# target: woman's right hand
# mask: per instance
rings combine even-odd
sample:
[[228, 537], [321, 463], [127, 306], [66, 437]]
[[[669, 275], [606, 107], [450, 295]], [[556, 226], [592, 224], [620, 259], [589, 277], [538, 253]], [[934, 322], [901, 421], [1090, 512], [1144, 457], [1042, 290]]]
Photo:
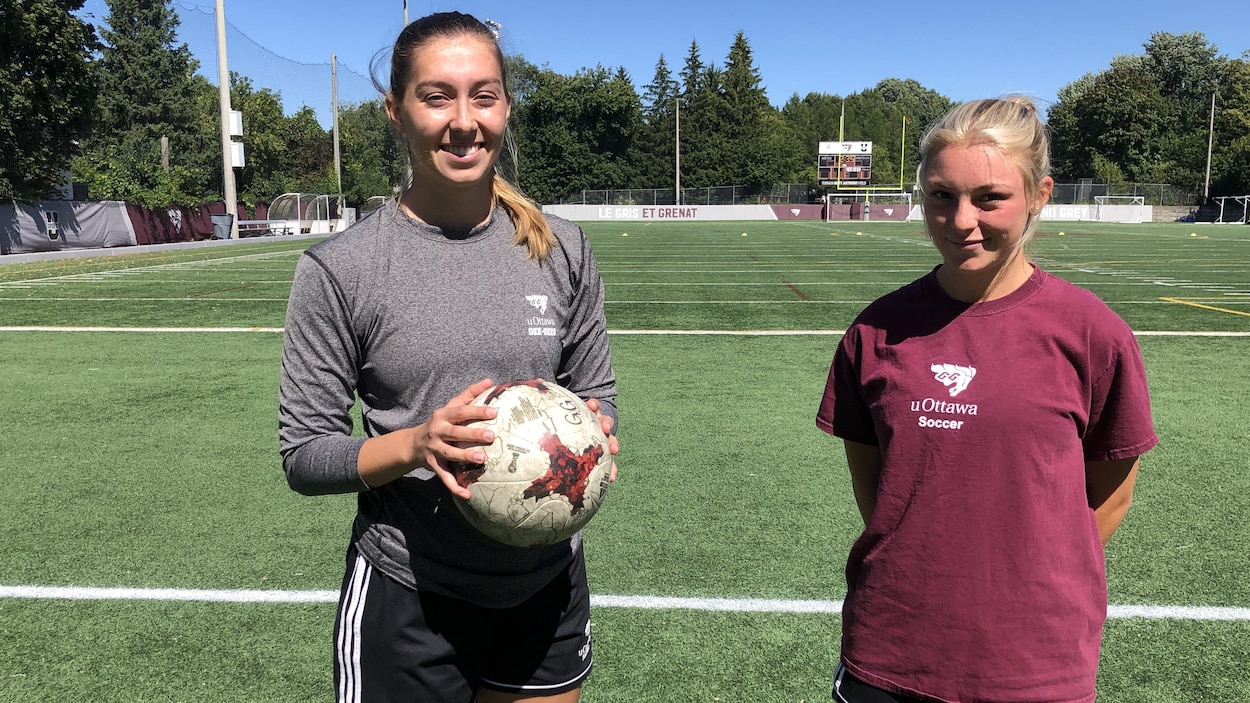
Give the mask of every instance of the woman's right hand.
[[487, 457], [481, 447], [490, 444], [495, 438], [494, 432], [488, 429], [474, 428], [465, 426], [475, 421], [493, 419], [497, 414], [497, 408], [471, 405], [472, 400], [494, 385], [492, 379], [482, 379], [468, 387], [433, 413], [428, 421], [416, 427], [416, 445], [418, 458], [421, 465], [435, 472], [453, 494], [466, 500], [471, 497], [470, 491], [460, 485], [450, 467], [455, 463], [484, 464]]
[[453, 495], [466, 499], [472, 496], [470, 492], [459, 485], [451, 468], [456, 463], [481, 464], [487, 459], [481, 446], [490, 444], [494, 439], [494, 431], [465, 426], [475, 421], [493, 419], [498, 413], [494, 407], [470, 405], [475, 397], [493, 386], [491, 379], [483, 379], [466, 388], [433, 413], [426, 422], [411, 428], [395, 431], [370, 438], [362, 445], [357, 461], [358, 474], [368, 487], [377, 488], [423, 467], [433, 471]]

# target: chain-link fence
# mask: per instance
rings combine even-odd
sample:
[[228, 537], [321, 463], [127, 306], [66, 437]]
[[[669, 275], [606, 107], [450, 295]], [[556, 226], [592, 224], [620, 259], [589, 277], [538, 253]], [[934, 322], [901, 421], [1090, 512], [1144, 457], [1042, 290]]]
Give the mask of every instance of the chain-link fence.
[[[1102, 184], [1083, 180], [1076, 183], [1056, 183], [1050, 200], [1051, 204], [1094, 204], [1096, 196], [1142, 196], [1146, 205], [1169, 206], [1194, 206], [1199, 200], [1197, 193], [1169, 184], [1132, 183], [1124, 184]], [[779, 184], [764, 192], [750, 193], [744, 186], [728, 186], [682, 189], [681, 205], [789, 204], [821, 203], [824, 190], [804, 183]], [[663, 189], [609, 189], [583, 190], [558, 201], [559, 204], [617, 205], [676, 205], [674, 188]], [[863, 194], [848, 194], [849, 199], [863, 199]]]
[[[728, 186], [682, 189], [681, 205], [791, 204], [803, 204], [820, 202], [821, 195], [819, 190], [807, 184], [796, 183], [792, 184], [779, 184], [762, 193], [751, 193], [743, 186]], [[624, 189], [584, 190], [559, 200], [558, 204], [621, 205], [676, 205], [674, 188], [662, 189]]]
[[1082, 180], [1075, 183], [1056, 183], [1050, 199], [1051, 204], [1094, 204], [1096, 196], [1142, 196], [1146, 205], [1169, 206], [1191, 206], [1197, 204], [1199, 199], [1197, 194], [1182, 188], [1168, 184], [1130, 183], [1126, 184], [1103, 184], [1095, 183], [1090, 180]]

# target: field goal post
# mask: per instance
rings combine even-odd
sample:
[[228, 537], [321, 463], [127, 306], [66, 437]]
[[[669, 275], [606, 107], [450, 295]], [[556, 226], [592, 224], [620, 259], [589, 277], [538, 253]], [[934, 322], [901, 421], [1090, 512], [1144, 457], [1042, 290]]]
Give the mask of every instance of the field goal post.
[[1094, 195], [1095, 207], [1094, 220], [1100, 222], [1131, 223], [1143, 223], [1145, 211], [1145, 197], [1138, 195]]

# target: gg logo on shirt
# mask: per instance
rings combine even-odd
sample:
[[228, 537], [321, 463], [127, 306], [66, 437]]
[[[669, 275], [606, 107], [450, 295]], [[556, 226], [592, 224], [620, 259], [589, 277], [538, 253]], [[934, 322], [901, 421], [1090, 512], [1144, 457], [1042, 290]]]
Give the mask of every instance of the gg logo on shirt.
[[[944, 363], [931, 364], [930, 370], [935, 374], [935, 379], [947, 387], [949, 395], [953, 397], [967, 389], [976, 374], [975, 367]], [[929, 398], [911, 402], [912, 412], [939, 413], [949, 415], [977, 415], [977, 405], [973, 403], [960, 403]], [[959, 419], [939, 418], [920, 415], [917, 421], [918, 427], [960, 430], [966, 420]]]

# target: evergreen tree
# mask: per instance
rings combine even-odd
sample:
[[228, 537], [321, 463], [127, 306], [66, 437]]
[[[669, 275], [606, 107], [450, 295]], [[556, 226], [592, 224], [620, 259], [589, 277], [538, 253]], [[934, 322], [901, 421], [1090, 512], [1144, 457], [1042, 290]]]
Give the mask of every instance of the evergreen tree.
[[697, 42], [692, 41], [681, 74], [680, 116], [681, 126], [680, 150], [682, 189], [730, 185], [725, 167], [725, 135], [722, 129], [727, 111], [722, 106], [724, 97], [721, 91], [721, 73], [716, 66], [703, 63]]
[[758, 193], [777, 182], [781, 176], [782, 165], [776, 161], [783, 154], [774, 154], [769, 147], [769, 136], [763, 128], [775, 111], [768, 101], [748, 42], [743, 32], [738, 31], [731, 46], [721, 78], [722, 99], [719, 104], [724, 113], [720, 122], [724, 133], [725, 143], [723, 176], [730, 184], [745, 186], [748, 193]]
[[642, 101], [642, 121], [637, 142], [640, 147], [634, 151], [640, 187], [663, 188], [674, 188], [676, 107], [680, 86], [673, 76], [662, 54], [657, 62], [652, 82], [644, 86]]
[[80, 139], [88, 133], [96, 97], [96, 68], [91, 56], [98, 45], [93, 27], [69, 13], [82, 7], [82, 0], [0, 0], [0, 199], [33, 200], [43, 198], [68, 182], [67, 171]]
[[[77, 169], [90, 184], [92, 197], [134, 200], [145, 204], [192, 203], [204, 199], [213, 177], [203, 166], [209, 159], [205, 152], [220, 152], [220, 145], [203, 132], [197, 109], [197, 91], [193, 76], [197, 64], [185, 44], [175, 44], [179, 19], [168, 3], [158, 0], [108, 0], [110, 13], [101, 34], [105, 44], [102, 51], [99, 116]], [[162, 136], [169, 139], [171, 172], [162, 170], [160, 145]]]

